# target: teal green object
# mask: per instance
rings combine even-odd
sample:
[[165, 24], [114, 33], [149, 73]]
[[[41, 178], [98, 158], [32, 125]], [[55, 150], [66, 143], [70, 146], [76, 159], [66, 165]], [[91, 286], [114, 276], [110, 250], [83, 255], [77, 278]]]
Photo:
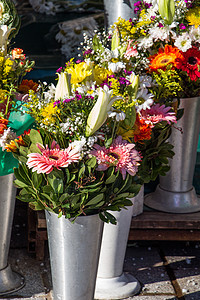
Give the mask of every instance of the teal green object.
[[[11, 127], [16, 134], [18, 136], [24, 133], [24, 131], [29, 129], [33, 127], [34, 122], [34, 118], [32, 118], [29, 114], [21, 112], [24, 111], [28, 111], [26, 110], [28, 109], [23, 106], [21, 101], [17, 101], [16, 104], [17, 111], [12, 111], [10, 114], [8, 127]], [[9, 174], [13, 173], [13, 169], [14, 167], [18, 167], [18, 160], [14, 158], [11, 152], [3, 151], [2, 152], [2, 148], [0, 148], [0, 176], [8, 175]]]

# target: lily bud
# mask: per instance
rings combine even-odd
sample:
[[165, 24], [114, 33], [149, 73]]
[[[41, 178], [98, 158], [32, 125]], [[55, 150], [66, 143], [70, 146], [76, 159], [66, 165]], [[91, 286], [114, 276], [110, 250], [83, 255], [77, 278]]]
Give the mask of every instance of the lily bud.
[[159, 12], [162, 18], [167, 25], [170, 25], [173, 21], [174, 16], [175, 12], [175, 5], [174, 0], [158, 0], [158, 4]]
[[106, 87], [103, 88], [105, 89], [99, 88], [99, 89], [97, 102], [96, 102], [89, 115], [87, 120], [86, 131], [86, 136], [88, 137], [95, 133], [99, 128], [103, 125], [107, 118], [108, 111], [110, 111], [112, 105], [117, 99], [121, 99], [121, 97], [112, 97], [113, 91], [114, 90], [110, 90]]
[[115, 28], [114, 32], [113, 33], [111, 44], [111, 50], [113, 51], [120, 46], [121, 39], [120, 37], [120, 33], [118, 29], [119, 28]]
[[56, 86], [55, 95], [55, 100], [63, 99], [70, 96], [71, 94], [71, 75], [66, 72], [60, 72], [62, 73], [58, 73], [58, 82]]
[[132, 73], [130, 79], [131, 84], [132, 88], [132, 98], [136, 98], [139, 85], [139, 75], [134, 75], [136, 74]]

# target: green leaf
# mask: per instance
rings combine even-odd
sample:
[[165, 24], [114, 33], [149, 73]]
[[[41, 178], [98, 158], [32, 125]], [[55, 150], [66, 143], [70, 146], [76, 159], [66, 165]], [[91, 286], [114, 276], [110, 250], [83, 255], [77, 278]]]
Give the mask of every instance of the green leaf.
[[56, 194], [60, 194], [63, 193], [64, 188], [64, 184], [62, 179], [57, 177], [51, 172], [51, 173], [47, 175], [47, 178], [48, 182], [51, 186]]
[[32, 143], [30, 146], [30, 148], [29, 148], [31, 153], [41, 153], [40, 149], [36, 146], [37, 145]]
[[104, 199], [104, 194], [100, 194], [96, 196], [89, 201], [87, 203], [85, 206], [96, 205]]
[[20, 146], [19, 149], [20, 156], [21, 155], [26, 157], [28, 153], [28, 148], [23, 146]]
[[129, 197], [130, 193], [129, 192], [125, 192], [127, 193], [118, 194], [115, 199], [117, 200], [118, 199], [123, 199]]
[[21, 181], [17, 179], [15, 180], [14, 181], [15, 185], [19, 188], [29, 187], [28, 186], [28, 185], [22, 181]]
[[105, 184], [110, 184], [114, 182], [115, 182], [116, 178], [116, 175], [112, 174], [105, 182]]
[[27, 160], [27, 158], [23, 156], [19, 155], [18, 158], [19, 161], [26, 164]]
[[85, 165], [83, 165], [80, 169], [79, 171], [78, 178], [81, 178], [85, 171]]
[[30, 138], [31, 142], [35, 144], [38, 143], [42, 144], [43, 146], [43, 141], [41, 136], [39, 132], [37, 130], [33, 129], [31, 129], [30, 133], [29, 137], [30, 135]]
[[107, 212], [104, 213], [106, 218], [107, 218], [108, 222], [109, 222], [114, 225], [118, 224], [117, 223], [116, 219], [111, 213]]
[[94, 155], [93, 157], [89, 159], [86, 161], [86, 165], [92, 168], [94, 168], [96, 165], [96, 158]]
[[42, 182], [42, 178], [43, 178], [42, 174], [37, 174], [37, 172], [33, 172], [32, 175], [32, 181], [35, 188], [38, 189], [40, 186]]
[[108, 148], [109, 148], [112, 143], [112, 138], [109, 138], [109, 139], [105, 141], [105, 147]]
[[48, 201], [52, 202], [52, 196], [51, 198], [48, 194], [44, 193], [41, 193], [41, 196], [45, 197]]
[[43, 187], [43, 192], [49, 194], [53, 191], [52, 187], [50, 185], [46, 185], [44, 186]]
[[58, 218], [62, 217], [62, 213], [63, 214], [61, 210], [59, 214], [58, 213]]
[[67, 200], [69, 200], [70, 196], [68, 193], [65, 193], [61, 195], [59, 199], [59, 202], [62, 203]]

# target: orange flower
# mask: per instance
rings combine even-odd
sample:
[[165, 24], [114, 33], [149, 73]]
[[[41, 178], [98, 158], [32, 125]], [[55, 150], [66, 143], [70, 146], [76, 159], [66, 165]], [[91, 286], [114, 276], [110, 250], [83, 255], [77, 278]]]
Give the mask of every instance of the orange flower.
[[12, 58], [15, 59], [19, 59], [24, 60], [25, 58], [25, 54], [23, 54], [23, 50], [20, 48], [14, 48], [12, 51]]
[[30, 80], [24, 79], [26, 80], [22, 80], [22, 82], [19, 87], [18, 90], [21, 93], [26, 94], [30, 91], [28, 90], [32, 90], [36, 92], [37, 88], [38, 88], [38, 84], [32, 80]]
[[7, 151], [8, 152], [17, 152], [17, 147], [15, 143], [15, 142], [20, 146], [27, 146], [25, 142], [23, 140], [22, 135], [18, 137], [18, 139], [13, 140], [8, 144], [6, 144], [5, 148]]
[[178, 58], [182, 59], [183, 57], [182, 52], [176, 47], [174, 47], [170, 45], [165, 45], [165, 48], [159, 48], [158, 53], [149, 57], [150, 63], [150, 65], [149, 66], [151, 71], [155, 71], [158, 69], [160, 69], [165, 70], [167, 65], [171, 64], [175, 68], [177, 64], [176, 59]]
[[150, 140], [151, 138], [151, 130], [152, 132], [150, 125], [145, 123], [145, 121], [139, 118], [138, 114], [136, 117], [136, 121], [133, 128], [134, 136], [134, 142], [138, 142], [142, 143], [143, 140]]
[[4, 130], [7, 129], [8, 120], [6, 119], [0, 118], [0, 134], [3, 134]]

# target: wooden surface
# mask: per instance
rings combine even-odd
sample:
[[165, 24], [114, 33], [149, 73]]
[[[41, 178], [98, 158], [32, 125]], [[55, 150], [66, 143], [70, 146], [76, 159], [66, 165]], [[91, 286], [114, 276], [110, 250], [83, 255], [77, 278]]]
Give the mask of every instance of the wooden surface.
[[131, 227], [130, 229], [129, 240], [161, 240], [194, 241], [200, 241], [200, 212], [187, 214], [174, 214], [166, 213], [155, 211], [145, 211], [140, 215], [132, 218]]

